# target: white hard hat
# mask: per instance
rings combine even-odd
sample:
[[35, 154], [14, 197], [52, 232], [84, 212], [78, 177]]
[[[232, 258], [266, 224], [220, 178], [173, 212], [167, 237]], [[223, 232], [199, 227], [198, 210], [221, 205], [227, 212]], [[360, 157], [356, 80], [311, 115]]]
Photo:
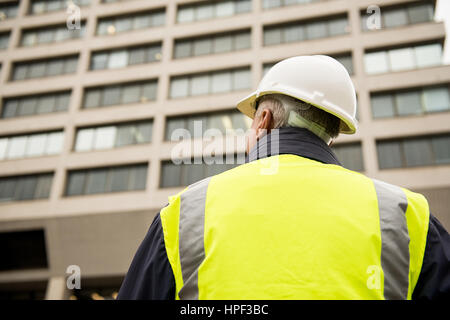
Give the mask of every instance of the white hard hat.
[[238, 102], [237, 107], [240, 111], [251, 118], [254, 118], [257, 100], [264, 95], [273, 94], [283, 94], [301, 100], [332, 114], [341, 120], [340, 133], [353, 134], [357, 131], [356, 108], [356, 95], [354, 87], [350, 77], [344, 66], [336, 60], [328, 56], [320, 55], [313, 56], [302, 56], [292, 57], [281, 61], [273, 66], [267, 73], [261, 81], [256, 91], [249, 96]]

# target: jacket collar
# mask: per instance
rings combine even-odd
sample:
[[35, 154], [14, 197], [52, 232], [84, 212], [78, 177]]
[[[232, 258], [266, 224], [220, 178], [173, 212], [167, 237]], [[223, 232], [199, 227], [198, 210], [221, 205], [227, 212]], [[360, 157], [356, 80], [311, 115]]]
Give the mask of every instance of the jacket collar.
[[254, 146], [247, 157], [247, 162], [280, 154], [291, 154], [311, 159], [327, 164], [341, 165], [331, 148], [321, 139], [311, 132], [304, 128], [288, 127], [284, 127], [277, 130], [273, 130], [258, 141], [256, 146]]

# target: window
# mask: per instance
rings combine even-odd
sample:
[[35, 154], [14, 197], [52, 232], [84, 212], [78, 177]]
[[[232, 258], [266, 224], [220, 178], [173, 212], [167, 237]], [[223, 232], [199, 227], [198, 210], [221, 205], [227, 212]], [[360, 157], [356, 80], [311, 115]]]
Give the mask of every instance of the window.
[[403, 156], [402, 153], [402, 147], [401, 142], [392, 141], [388, 141], [382, 142], [377, 143], [377, 148], [379, 165], [380, 169], [394, 168], [403, 166], [402, 161]]
[[45, 199], [49, 197], [53, 174], [51, 173], [7, 177], [0, 177], [0, 202]]
[[91, 70], [110, 69], [119, 68], [131, 65], [147, 63], [161, 60], [161, 43], [158, 44], [154, 44], [143, 46], [131, 47], [126, 49], [122, 49], [106, 51], [94, 52], [91, 57], [91, 63], [90, 68]]
[[242, 13], [251, 12], [251, 0], [222, 0], [220, 1], [204, 1], [193, 4], [184, 5], [178, 6], [177, 15], [177, 23], [183, 23], [206, 20], [210, 19], [223, 17], [227, 17]]
[[354, 74], [353, 64], [352, 57], [351, 53], [347, 54], [345, 54], [334, 56], [334, 58], [340, 62], [346, 69], [349, 74], [352, 75]]
[[44, 230], [30, 230], [26, 231], [20, 231], [0, 232], [0, 244], [2, 248], [2, 258], [0, 264], [0, 271], [6, 271], [32, 269], [42, 269], [48, 267], [47, 258], [45, 238]]
[[36, 61], [18, 62], [14, 63], [12, 73], [12, 81], [45, 77], [74, 73], [76, 71], [78, 56], [69, 56], [67, 57], [62, 57]]
[[375, 93], [371, 95], [372, 114], [374, 118], [380, 118], [402, 116], [418, 114], [425, 114], [435, 112], [450, 111], [450, 90], [449, 85], [438, 85], [440, 86], [435, 86], [404, 90], [395, 92]]
[[9, 38], [9, 33], [3, 33], [1, 34], [0, 35], [0, 50], [3, 50], [8, 48]]
[[427, 88], [423, 90], [423, 106], [426, 112], [431, 112], [446, 111], [450, 110], [450, 94], [448, 86], [447, 87], [443, 87]]
[[362, 152], [361, 143], [350, 143], [348, 144], [339, 144], [333, 146], [333, 150], [340, 161], [343, 165], [345, 167], [351, 170], [358, 171], [364, 171], [364, 164]]
[[4, 137], [0, 137], [0, 161], [3, 160], [15, 159], [33, 157], [57, 154], [61, 152], [63, 143], [63, 134], [62, 130], [57, 132], [31, 134], [27, 135]]
[[408, 24], [408, 22], [407, 11], [402, 8], [403, 9], [397, 9], [389, 10], [385, 12], [382, 15], [384, 22], [384, 27], [388, 28], [392, 27], [403, 26], [407, 24]]
[[391, 71], [398, 71], [409, 70], [414, 68], [414, 54], [412, 48], [403, 48], [399, 49], [389, 50], [388, 54], [391, 66]]
[[288, 6], [298, 4], [305, 4], [323, 1], [325, 0], [262, 0], [262, 7], [265, 9], [270, 9], [284, 6]]
[[[391, 28], [433, 21], [434, 13], [434, 6], [432, 3], [425, 1], [416, 1], [414, 2], [406, 3], [402, 3], [401, 7], [397, 6], [391, 7], [381, 7], [381, 28]], [[364, 9], [361, 13], [362, 28], [364, 31], [368, 31], [366, 20], [369, 15]]]
[[3, 100], [2, 118], [7, 118], [18, 117], [26, 115], [30, 115], [41, 114], [64, 111], [68, 109], [70, 98], [70, 92], [57, 92], [53, 93], [43, 94], [38, 95], [13, 98], [7, 98]]
[[151, 141], [152, 131], [152, 120], [143, 121], [132, 123], [119, 124], [108, 126], [103, 126], [99, 127], [78, 129], [77, 132], [74, 150], [76, 151], [89, 151], [94, 150], [109, 149], [122, 146], [148, 143]]
[[170, 92], [170, 98], [176, 98], [206, 94], [229, 92], [242, 89], [246, 89], [250, 87], [250, 68], [241, 68], [225, 71], [217, 71], [204, 74], [176, 77], [171, 79]]
[[[305, 40], [307, 37], [305, 34], [305, 27], [301, 25], [295, 25], [284, 28], [284, 38], [285, 42], [296, 42]], [[281, 39], [281, 33], [280, 35], [280, 41]]]
[[370, 75], [373, 74], [385, 73], [391, 71], [403, 71], [440, 65], [442, 64], [442, 44], [438, 43], [429, 44], [378, 51], [365, 53], [364, 59], [366, 72]]
[[426, 45], [418, 46], [414, 48], [417, 63], [417, 67], [421, 68], [435, 66], [442, 64], [442, 44], [430, 44]]
[[135, 164], [137, 165], [118, 166], [101, 168], [77, 170], [69, 171], [66, 187], [65, 195], [70, 196], [105, 193], [130, 191], [145, 190], [147, 177], [147, 164]]
[[15, 2], [9, 2], [1, 3], [0, 6], [0, 21], [7, 19], [14, 18], [17, 16], [18, 4], [20, 3], [17, 1], [13, 1]]
[[398, 113], [401, 117], [403, 115], [416, 114], [420, 114], [421, 112], [421, 108], [420, 93], [418, 92], [411, 91], [409, 92], [402, 92], [397, 94], [396, 97], [396, 104]]
[[365, 67], [366, 71], [368, 74], [372, 74], [383, 73], [388, 72], [389, 68], [388, 63], [388, 57], [386, 52], [382, 51], [380, 52], [366, 53], [364, 57]]
[[[225, 171], [233, 168], [245, 162], [245, 155], [241, 154], [239, 155], [230, 156], [219, 158], [217, 162], [212, 162], [213, 159], [209, 159], [210, 164], [204, 162], [200, 159], [191, 159], [189, 163], [174, 164], [172, 161], [163, 161], [161, 164], [160, 188], [180, 187], [187, 186], [205, 178]], [[220, 161], [222, 163], [216, 163]]]
[[214, 93], [219, 93], [228, 92], [232, 91], [232, 77], [231, 72], [218, 72], [211, 75], [211, 92]]
[[318, 21], [320, 22], [315, 22], [307, 24], [306, 27], [306, 38], [309, 39], [314, 39], [327, 37], [327, 27], [326, 23], [322, 22]]
[[[66, 9], [69, 3], [68, 1], [62, 0], [32, 0], [30, 6], [30, 14], [39, 14], [49, 12], [64, 10]], [[72, 0], [71, 2], [78, 6], [86, 6], [90, 5], [90, 0]]]
[[[351, 53], [343, 53], [345, 54], [333, 55], [332, 57], [340, 62], [347, 70], [350, 75], [354, 74], [353, 67], [352, 57]], [[265, 63], [263, 66], [263, 75], [264, 75], [276, 64], [274, 63]]]
[[374, 118], [393, 117], [395, 114], [395, 107], [394, 100], [392, 96], [388, 94], [385, 95], [381, 94], [377, 94], [379, 95], [374, 95], [371, 97], [372, 113]]
[[119, 50], [110, 53], [107, 67], [108, 69], [112, 69], [124, 67], [127, 65], [128, 61], [128, 52], [124, 50]]
[[197, 38], [177, 40], [175, 41], [174, 54], [174, 58], [180, 58], [210, 54], [215, 53], [220, 53], [241, 50], [250, 48], [250, 29], [245, 31], [241, 31], [228, 33], [225, 35], [215, 35]]
[[409, 22], [410, 24], [428, 22], [433, 20], [434, 12], [434, 6], [431, 4], [427, 4], [423, 3], [425, 4], [412, 5], [408, 6], [408, 14]]
[[94, 108], [113, 105], [117, 105], [133, 103], [143, 103], [155, 100], [156, 99], [157, 83], [155, 79], [143, 82], [123, 83], [123, 84], [104, 86], [102, 87], [86, 88], [84, 92], [84, 97], [83, 108]]
[[378, 158], [380, 169], [399, 168], [405, 167], [428, 166], [432, 166], [450, 163], [450, 134], [441, 134], [443, 135], [408, 138], [383, 141], [377, 141]]
[[42, 28], [36, 29], [29, 29], [22, 31], [22, 34], [20, 44], [22, 46], [33, 46], [42, 44], [59, 42], [67, 40], [74, 39], [82, 38], [85, 33], [85, 23], [81, 23], [80, 29], [76, 29], [70, 30], [66, 25], [49, 27]]
[[141, 13], [135, 13], [122, 16], [118, 16], [99, 19], [97, 26], [97, 35], [111, 35], [128, 31], [161, 26], [165, 23], [165, 9], [158, 9], [158, 10]]
[[278, 28], [268, 28], [265, 30], [264, 31], [264, 46], [273, 45], [279, 44], [283, 42], [282, 35], [283, 30], [281, 28], [277, 27]]
[[436, 164], [446, 164], [450, 163], [450, 137], [448, 136], [436, 136], [438, 137], [433, 137], [431, 140], [432, 146], [431, 146], [434, 153], [434, 160]]
[[171, 117], [167, 118], [165, 134], [165, 140], [169, 142], [175, 130], [180, 129], [184, 129], [190, 132], [191, 137], [196, 138], [194, 128], [195, 122], [202, 121], [202, 128], [203, 132], [209, 129], [219, 129], [223, 134], [227, 134], [227, 130], [241, 130], [245, 131], [249, 129], [251, 124], [251, 119], [245, 116], [240, 112], [232, 110], [233, 111], [223, 111], [197, 115], [191, 115]]
[[268, 26], [264, 27], [264, 45], [267, 46], [283, 43], [298, 42], [300, 41], [316, 39], [341, 35], [348, 33], [348, 20], [346, 16], [341, 16], [335, 17], [313, 21], [303, 21], [274, 26]]
[[101, 105], [105, 106], [116, 105], [120, 104], [122, 90], [120, 86], [109, 86], [104, 88], [102, 98]]

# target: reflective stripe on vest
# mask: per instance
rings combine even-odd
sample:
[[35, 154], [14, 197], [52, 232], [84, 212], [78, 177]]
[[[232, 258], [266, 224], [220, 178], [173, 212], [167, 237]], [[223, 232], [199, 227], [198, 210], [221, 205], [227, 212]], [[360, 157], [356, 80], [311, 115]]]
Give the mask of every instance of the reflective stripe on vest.
[[381, 255], [381, 264], [384, 275], [384, 296], [386, 300], [401, 299], [407, 299], [409, 282], [409, 264], [410, 260], [409, 251], [409, 244], [410, 240], [408, 232], [407, 223], [405, 214], [407, 209], [408, 203], [407, 197], [401, 188], [373, 179], [374, 185], [377, 193], [380, 221], [380, 227], [382, 244]]
[[181, 194], [179, 232], [179, 249], [181, 268], [184, 285], [179, 293], [180, 299], [187, 299], [191, 300], [198, 299], [199, 295], [198, 282], [198, 269], [205, 257], [204, 244], [204, 230], [205, 210], [206, 194], [210, 179], [211, 178], [207, 178], [196, 183], [188, 188], [185, 192]]

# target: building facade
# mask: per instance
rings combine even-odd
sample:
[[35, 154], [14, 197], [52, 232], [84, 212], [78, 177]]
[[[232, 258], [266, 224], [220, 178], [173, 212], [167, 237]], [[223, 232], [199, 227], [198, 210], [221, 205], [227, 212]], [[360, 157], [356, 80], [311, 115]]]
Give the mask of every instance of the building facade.
[[[359, 128], [358, 134], [339, 137], [334, 148], [343, 165], [372, 177], [422, 192], [429, 199], [431, 210], [449, 230], [450, 223], [450, 66], [443, 64], [444, 23], [434, 21], [435, 2], [399, 0], [224, 0], [212, 1], [169, 0], [80, 0], [69, 3], [62, 0], [0, 1], [0, 246], [6, 250], [0, 263], [0, 299], [40, 299], [87, 298], [100, 299], [114, 296], [137, 248], [156, 214], [167, 202], [168, 197], [192, 182], [232, 167], [237, 164], [173, 164], [171, 157], [201, 159], [203, 151], [213, 144], [221, 158], [241, 159], [244, 147], [236, 141], [251, 122], [234, 110], [236, 102], [253, 91], [270, 65], [294, 55], [325, 54], [337, 58], [351, 74], [357, 92]], [[235, 130], [225, 138], [205, 139], [193, 126], [199, 121], [204, 129]], [[66, 276], [76, 275], [78, 269], [81, 273], [81, 290], [67, 290]], [[188, 130], [182, 145], [171, 140], [179, 127]]]

